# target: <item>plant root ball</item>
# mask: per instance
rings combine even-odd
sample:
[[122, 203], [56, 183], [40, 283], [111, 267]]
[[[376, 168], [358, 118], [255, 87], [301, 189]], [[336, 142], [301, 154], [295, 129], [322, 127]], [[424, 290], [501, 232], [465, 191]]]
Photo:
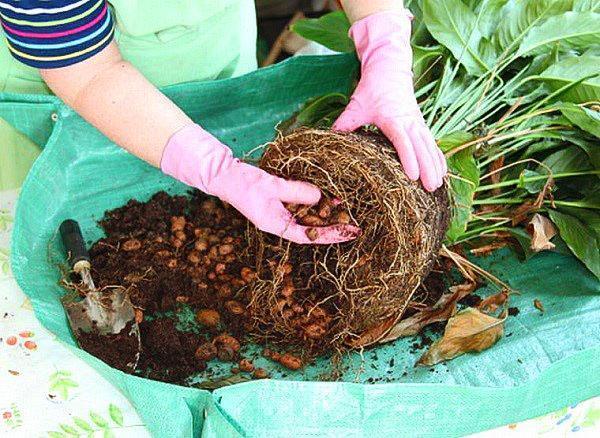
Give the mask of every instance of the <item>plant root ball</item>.
[[[347, 133], [323, 130], [301, 129], [268, 144], [260, 163], [261, 168], [279, 177], [310, 182], [321, 188], [325, 196], [341, 201], [347, 222], [361, 227], [362, 235], [353, 242], [331, 245], [297, 245], [251, 228], [247, 231], [250, 244], [256, 257], [256, 281], [250, 285], [252, 298], [249, 309], [254, 321], [256, 336], [274, 343], [301, 345], [305, 351], [317, 353], [333, 349], [340, 350], [363, 332], [403, 313], [413, 294], [430, 270], [439, 252], [449, 221], [449, 199], [446, 184], [434, 193], [427, 192], [419, 181], [411, 181], [404, 173], [394, 148], [382, 135], [373, 132]], [[295, 285], [293, 298], [282, 294], [291, 281]], [[307, 336], [307, 330], [317, 324], [320, 328], [318, 336]], [[306, 311], [297, 313], [292, 311], [295, 303], [300, 303]], [[287, 275], [280, 268], [285, 264], [291, 264], [293, 270]]]

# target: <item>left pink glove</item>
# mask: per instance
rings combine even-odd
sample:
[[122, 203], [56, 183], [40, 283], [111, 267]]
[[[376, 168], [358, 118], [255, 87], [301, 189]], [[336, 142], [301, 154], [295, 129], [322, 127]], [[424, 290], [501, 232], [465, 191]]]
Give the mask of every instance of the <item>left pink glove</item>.
[[307, 235], [308, 227], [299, 225], [288, 210], [284, 207], [283, 202], [307, 205], [317, 204], [321, 196], [320, 190], [312, 184], [296, 181], [289, 181], [273, 176], [254, 166], [244, 163], [233, 157], [231, 150], [198, 125], [192, 124], [175, 133], [170, 139], [163, 152], [161, 167], [163, 172], [208, 194], [213, 195], [230, 204], [261, 230], [300, 244], [328, 244], [349, 241], [360, 235], [360, 228], [349, 225], [340, 225], [316, 228], [318, 235], [316, 240], [310, 240]]
[[344, 131], [351, 131], [367, 124], [374, 124], [385, 134], [395, 147], [407, 176], [413, 180], [421, 179], [426, 190], [433, 191], [441, 186], [447, 170], [445, 157], [438, 147], [423, 118], [415, 97], [412, 79], [412, 51], [410, 45], [411, 18], [410, 12], [405, 9], [400, 11], [386, 11], [373, 14], [354, 23], [350, 29], [350, 36], [354, 41], [361, 64], [361, 78], [348, 106], [335, 123], [333, 129]]

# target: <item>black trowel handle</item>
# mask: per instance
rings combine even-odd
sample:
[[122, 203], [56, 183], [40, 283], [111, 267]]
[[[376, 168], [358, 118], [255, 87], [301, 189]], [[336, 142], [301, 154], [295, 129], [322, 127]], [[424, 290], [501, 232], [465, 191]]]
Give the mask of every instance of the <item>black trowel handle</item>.
[[73, 220], [69, 219], [64, 221], [63, 221], [59, 228], [63, 244], [66, 251], [68, 260], [72, 268], [77, 272], [84, 268], [90, 269], [90, 258], [79, 224]]

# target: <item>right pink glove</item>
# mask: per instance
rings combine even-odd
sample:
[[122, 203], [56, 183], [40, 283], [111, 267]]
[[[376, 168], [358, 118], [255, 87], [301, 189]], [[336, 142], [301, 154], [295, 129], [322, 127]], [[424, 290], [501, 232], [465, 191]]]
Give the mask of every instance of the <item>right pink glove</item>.
[[254, 166], [244, 163], [233, 157], [231, 150], [198, 125], [192, 124], [175, 133], [170, 139], [163, 153], [161, 167], [163, 172], [210, 195], [216, 196], [232, 205], [260, 230], [273, 234], [299, 244], [324, 244], [339, 243], [352, 240], [361, 234], [360, 228], [349, 225], [340, 225], [316, 228], [319, 234], [317, 239], [312, 241], [308, 238], [306, 232], [309, 227], [299, 225], [288, 210], [284, 207], [283, 202], [307, 205], [317, 204], [321, 196], [320, 190], [312, 184], [296, 181], [289, 181], [273, 176]]
[[367, 124], [375, 124], [395, 146], [407, 176], [413, 180], [421, 179], [426, 190], [433, 191], [441, 186], [447, 170], [445, 157], [439, 149], [424, 120], [414, 94], [412, 78], [412, 52], [410, 44], [411, 18], [410, 12], [404, 9], [379, 12], [368, 16], [354, 23], [350, 30], [350, 36], [354, 40], [358, 56], [361, 62], [361, 78], [348, 106], [335, 123], [332, 128], [343, 131], [351, 131]]

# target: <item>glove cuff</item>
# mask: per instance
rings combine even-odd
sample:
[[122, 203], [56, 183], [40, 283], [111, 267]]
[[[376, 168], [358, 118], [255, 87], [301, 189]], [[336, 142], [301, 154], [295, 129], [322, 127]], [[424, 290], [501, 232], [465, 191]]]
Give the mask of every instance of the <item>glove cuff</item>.
[[408, 9], [403, 8], [399, 10], [388, 10], [372, 14], [354, 23], [349, 30], [349, 36], [354, 41], [359, 59], [363, 62], [367, 61], [376, 49], [389, 48], [400, 53], [408, 53], [410, 61], [412, 58], [412, 52], [410, 48], [411, 23], [413, 16]]
[[197, 188], [209, 194], [213, 195], [211, 188], [211, 182], [230, 167], [234, 160], [231, 150], [212, 135], [196, 124], [191, 124], [181, 129], [171, 136], [163, 152], [160, 167], [163, 172], [186, 184]]

